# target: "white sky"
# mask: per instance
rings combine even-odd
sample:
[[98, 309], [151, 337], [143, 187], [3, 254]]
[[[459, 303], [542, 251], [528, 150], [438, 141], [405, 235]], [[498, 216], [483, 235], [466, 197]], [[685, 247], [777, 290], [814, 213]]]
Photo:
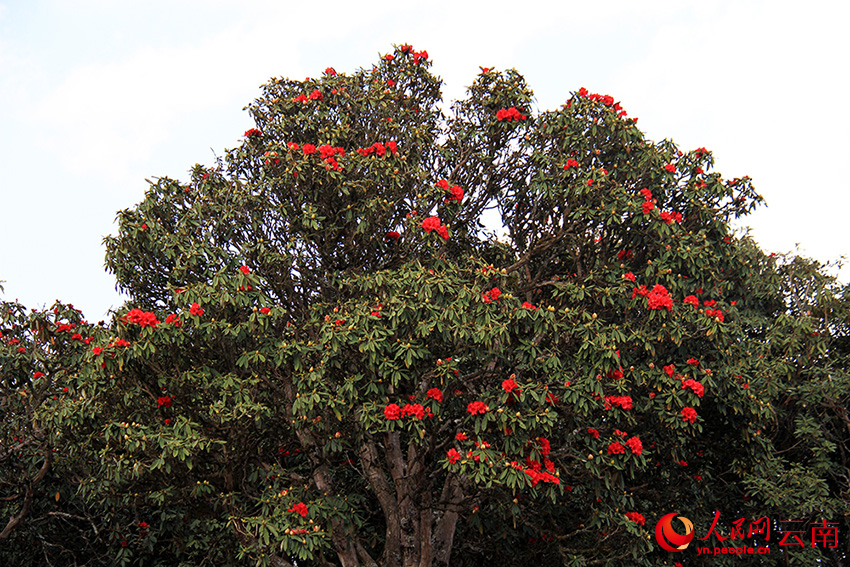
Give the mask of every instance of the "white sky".
[[431, 70], [445, 80], [444, 98], [457, 99], [483, 66], [518, 69], [535, 92], [539, 109], [554, 109], [579, 87], [615, 96], [651, 139], [671, 138], [687, 151], [703, 145], [714, 152], [717, 170], [727, 177], [750, 175], [769, 206], [748, 219], [755, 238], [769, 251], [788, 252], [799, 242], [804, 253], [826, 262], [850, 252], [850, 229], [845, 217], [850, 201], [850, 183], [843, 173], [850, 155], [850, 120], [847, 113], [850, 3], [839, 1], [691, 1], [687, 0], [522, 2], [311, 2], [187, 0], [0, 0], [0, 280], [5, 280], [3, 298], [38, 308], [59, 298], [81, 309], [93, 321], [124, 301], [114, 290], [114, 279], [104, 271], [103, 237], [115, 232], [115, 213], [140, 202], [147, 186], [144, 177], [167, 176], [185, 179], [193, 163], [209, 164], [253, 125], [243, 108], [259, 95], [259, 86], [272, 76], [318, 77], [328, 65], [347, 72], [371, 65], [396, 42], [427, 50], [435, 64]]

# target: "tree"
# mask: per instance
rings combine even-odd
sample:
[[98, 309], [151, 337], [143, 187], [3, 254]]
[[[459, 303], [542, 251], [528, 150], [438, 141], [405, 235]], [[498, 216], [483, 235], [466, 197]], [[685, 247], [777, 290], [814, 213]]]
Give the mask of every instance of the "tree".
[[[327, 69], [321, 79], [270, 81], [249, 109], [257, 124], [212, 167], [195, 166], [188, 183], [160, 177], [137, 207], [119, 212], [119, 235], [106, 239], [108, 268], [132, 299], [107, 326], [89, 325], [69, 306], [36, 315], [7, 304], [3, 321], [4, 461], [16, 474], [4, 489], [6, 511], [21, 518], [7, 531], [16, 562], [73, 557], [78, 564], [241, 565], [249, 558], [265, 565], [477, 565], [488, 559], [502, 564], [663, 565], [677, 559], [653, 540], [655, 522], [671, 511], [688, 515], [702, 535], [720, 510], [723, 535], [737, 518], [838, 522], [839, 541], [848, 542], [850, 446], [847, 292], [813, 261], [765, 255], [747, 236], [735, 236], [730, 225], [762, 201], [747, 179], [722, 180], [705, 148], [684, 152], [671, 142], [649, 143], [613, 97], [577, 91], [561, 109], [534, 114], [530, 89], [516, 71], [484, 70], [446, 118], [440, 111], [440, 80], [430, 73], [428, 55], [405, 45], [351, 76]], [[751, 534], [748, 545], [766, 545], [793, 565], [847, 561], [839, 546], [789, 549]], [[42, 491], [37, 518], [25, 503], [36, 496], [40, 463], [63, 488], [55, 504]], [[84, 534], [85, 546], [58, 537], [60, 520]], [[508, 235], [500, 240], [483, 221], [494, 210]], [[21, 457], [20, 433], [31, 424], [32, 453]], [[689, 561], [740, 564], [742, 557], [702, 559], [691, 549]], [[16, 351], [11, 339], [30, 340], [35, 353]]]

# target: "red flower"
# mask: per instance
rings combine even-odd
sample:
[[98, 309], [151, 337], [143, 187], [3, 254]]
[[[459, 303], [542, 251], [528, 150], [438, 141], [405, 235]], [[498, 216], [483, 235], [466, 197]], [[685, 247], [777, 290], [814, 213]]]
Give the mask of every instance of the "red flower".
[[42, 372], [35, 372], [33, 375], [33, 379], [37, 379], [45, 376], [46, 375]]
[[303, 502], [299, 502], [288, 509], [287, 511], [299, 514], [303, 517], [306, 517], [308, 514], [308, 510], [306, 506]]
[[697, 418], [697, 413], [695, 409], [691, 407], [686, 407], [681, 410], [680, 414], [681, 414], [683, 420], [687, 422], [694, 423]]
[[408, 404], [401, 408], [401, 412], [402, 416], [411, 416], [419, 420], [424, 419], [425, 413], [423, 406], [419, 404]]
[[650, 201], [645, 201], [642, 205], [642, 211], [644, 215], [648, 215], [655, 207], [655, 205]]
[[689, 388], [701, 398], [704, 394], [704, 386], [699, 382], [692, 379], [688, 379], [683, 382], [682, 387], [685, 388]]
[[668, 376], [672, 378], [675, 371], [675, 366], [672, 364], [666, 366], [665, 367], [664, 365], [663, 370]]
[[388, 231], [385, 235], [385, 239], [393, 239], [397, 241], [400, 237], [400, 233], [396, 231]]
[[672, 299], [668, 294], [668, 292], [664, 286], [657, 284], [653, 288], [647, 295], [647, 305], [649, 309], [660, 309], [665, 308], [669, 310], [672, 309]]
[[400, 407], [396, 404], [393, 403], [386, 406], [384, 410], [384, 415], [387, 420], [399, 420], [402, 416], [402, 411]]
[[325, 69], [324, 73], [330, 76], [335, 76], [336, 74], [336, 72], [334, 68], [333, 67], [329, 67]]
[[198, 303], [193, 303], [190, 307], [190, 314], [194, 315], [199, 316], [199, 317], [203, 315], [204, 311], [199, 305]]
[[449, 237], [447, 229], [441, 222], [439, 218], [435, 216], [431, 216], [422, 221], [422, 226], [425, 232], [430, 232], [434, 229], [444, 240], [448, 240]]
[[636, 279], [635, 275], [631, 272], [627, 272], [627, 273], [623, 275], [623, 278], [628, 280], [634, 283], [636, 280]]
[[248, 138], [262, 135], [261, 131], [255, 128], [252, 128], [244, 132], [244, 137], [248, 137]]
[[545, 457], [550, 454], [551, 450], [551, 446], [550, 442], [547, 438], [543, 437], [539, 437], [538, 442], [541, 448], [540, 451], [541, 455]]
[[688, 465], [688, 463], [684, 460], [680, 460], [678, 463], [679, 465], [683, 467], [687, 467]]
[[625, 410], [631, 410], [633, 407], [632, 397], [628, 396], [606, 396], [605, 401], [607, 406], [606, 409], [611, 409], [609, 408], [613, 406], [617, 406]]
[[138, 525], [140, 528], [145, 529], [149, 527], [149, 524], [143, 521], [138, 524]]
[[538, 309], [537, 307], [530, 303], [526, 301], [527, 302], [523, 302], [522, 307], [528, 309]]
[[698, 308], [699, 306], [699, 300], [693, 295], [688, 295], [683, 299], [683, 303], [689, 304], [693, 306], [694, 308]]
[[265, 307], [260, 308], [259, 311], [261, 313], [265, 315], [266, 315], [270, 313], [270, 308], [263, 306]]
[[300, 102], [304, 103], [308, 102], [308, 99], [306, 95], [302, 94], [300, 94], [292, 99], [292, 102]]
[[699, 365], [699, 361], [697, 359], [693, 358], [689, 358], [687, 361], [687, 364], [694, 366], [698, 366]]
[[393, 56], [392, 54], [388, 54], [383, 58], [388, 61], [392, 61], [394, 57]]
[[460, 432], [456, 435], [456, 439], [460, 441], [464, 441], [468, 439], [467, 435], [465, 433], [461, 432]]
[[315, 153], [316, 149], [315, 145], [311, 144], [303, 144], [302, 149], [302, 150], [305, 155], [309, 155]]
[[599, 439], [600, 434], [599, 434], [598, 430], [597, 430], [593, 428], [588, 428], [587, 431], [588, 434], [593, 436], [595, 439]]
[[242, 273], [246, 275], [250, 274], [250, 268], [244, 265], [243, 265], [239, 267], [239, 269]]
[[317, 89], [318, 90], [314, 90], [309, 96], [309, 100], [322, 100], [323, 96], [321, 92]]
[[447, 458], [451, 464], [456, 464], [460, 460], [461, 456], [459, 452], [454, 448], [452, 448], [447, 451]]
[[391, 141], [386, 143], [386, 146], [389, 150], [394, 156], [397, 152], [397, 144], [395, 141]]
[[630, 448], [633, 454], [637, 455], [641, 455], [643, 448], [642, 443], [638, 436], [634, 436], [626, 441], [626, 445]]
[[666, 164], [664, 167], [665, 171], [673, 173], [676, 172], [676, 166], [672, 164]]
[[501, 291], [498, 287], [494, 287], [488, 292], [483, 295], [483, 299], [485, 303], [489, 303], [492, 301], [497, 301], [499, 296], [501, 295]]
[[480, 414], [484, 414], [490, 409], [487, 405], [480, 401], [473, 401], [468, 404], [467, 409], [468, 413], [473, 415]]
[[389, 79], [386, 82], [386, 84], [390, 87], [396, 86], [394, 85], [396, 84], [393, 80]]
[[644, 197], [645, 201], [651, 201], [653, 197], [651, 192], [648, 188], [644, 188], [639, 191], [640, 194]]
[[130, 324], [137, 324], [143, 327], [145, 326], [156, 327], [159, 322], [156, 317], [152, 312], [144, 312], [137, 308], [130, 311], [122, 318], [125, 323]]
[[498, 110], [496, 116], [498, 121], [526, 120], [527, 116], [521, 113], [513, 106], [509, 107], [511, 108]]
[[100, 347], [94, 347], [92, 350], [93, 354], [95, 355], [99, 355], [104, 350]]
[[169, 396], [162, 396], [158, 398], [158, 407], [161, 407], [170, 408], [172, 404], [172, 398]]
[[629, 519], [641, 525], [645, 525], [645, 519], [643, 515], [639, 513], [635, 512], [629, 512], [624, 515]]
[[614, 442], [609, 445], [608, 450], [609, 455], [621, 454], [625, 454], [625, 449], [623, 445], [618, 442]]
[[576, 160], [572, 158], [568, 158], [563, 168], [565, 170], [567, 170], [572, 167], [578, 168], [579, 164]]
[[440, 389], [436, 388], [430, 388], [426, 393], [427, 398], [433, 399], [439, 403], [443, 401], [443, 395]]

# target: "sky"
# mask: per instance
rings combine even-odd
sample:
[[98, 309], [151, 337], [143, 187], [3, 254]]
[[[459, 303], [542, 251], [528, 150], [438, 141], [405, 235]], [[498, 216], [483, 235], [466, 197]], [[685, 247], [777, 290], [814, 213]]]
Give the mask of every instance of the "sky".
[[[744, 222], [764, 250], [780, 253], [796, 251], [826, 263], [850, 252], [850, 230], [846, 216], [850, 203], [850, 181], [840, 173], [850, 162], [850, 119], [843, 107], [850, 96], [847, 59], [850, 54], [850, 3], [838, 1], [693, 1], [687, 0], [518, 2], [310, 2], [194, 0], [0, 0], [0, 286], [0, 298], [40, 309], [58, 299], [73, 304], [94, 322], [127, 300], [116, 292], [114, 277], [104, 271], [104, 237], [116, 233], [115, 214], [142, 201], [149, 179], [165, 176], [186, 180], [193, 164], [210, 164], [254, 125], [244, 108], [260, 95], [259, 87], [271, 77], [317, 78], [328, 65], [343, 73], [370, 66], [399, 43], [427, 50], [447, 101], [462, 97], [481, 67], [516, 68], [535, 92], [537, 110], [557, 109], [579, 87], [614, 96], [651, 140], [673, 139], [684, 151], [706, 146], [715, 156], [715, 169], [728, 178], [749, 175], [768, 204]], [[844, 282], [850, 280], [847, 266], [838, 274]]]

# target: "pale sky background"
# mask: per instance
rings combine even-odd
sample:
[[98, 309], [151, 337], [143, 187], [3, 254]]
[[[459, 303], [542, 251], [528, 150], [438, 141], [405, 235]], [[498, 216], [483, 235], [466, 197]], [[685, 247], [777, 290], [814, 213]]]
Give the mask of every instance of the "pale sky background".
[[826, 262], [850, 252], [848, 157], [850, 153], [850, 121], [846, 107], [850, 94], [850, 3], [843, 1], [748, 1], [630, 0], [539, 2], [399, 2], [156, 0], [0, 0], [0, 275], [6, 298], [38, 308], [58, 298], [76, 305], [93, 322], [123, 303], [104, 267], [103, 237], [116, 231], [115, 213], [141, 202], [149, 177], [164, 176], [186, 179], [193, 163], [209, 164], [254, 124], [242, 109], [259, 95], [259, 86], [272, 76], [317, 77], [329, 65], [344, 73], [370, 66], [394, 44], [408, 43], [429, 53], [448, 100], [460, 97], [482, 67], [517, 68], [535, 92], [539, 110], [555, 109], [580, 87], [616, 97], [651, 140], [671, 138], [687, 151], [703, 145], [714, 152], [717, 170], [727, 177], [750, 175], [769, 206], [748, 219], [754, 236], [767, 251], [788, 252], [799, 242], [803, 253]]

